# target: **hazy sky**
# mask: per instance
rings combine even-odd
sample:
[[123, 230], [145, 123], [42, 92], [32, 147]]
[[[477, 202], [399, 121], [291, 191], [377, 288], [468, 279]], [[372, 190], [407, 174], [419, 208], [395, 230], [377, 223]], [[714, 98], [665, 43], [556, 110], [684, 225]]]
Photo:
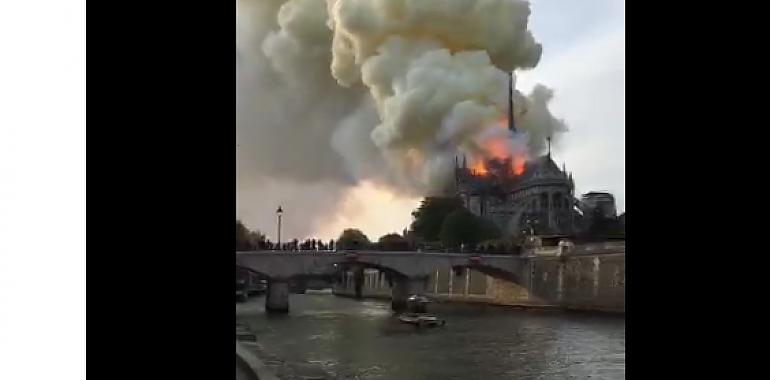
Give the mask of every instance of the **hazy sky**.
[[[616, 196], [619, 212], [625, 211], [625, 130], [624, 67], [625, 61], [624, 4], [623, 0], [532, 0], [530, 27], [536, 39], [544, 45], [541, 63], [533, 70], [518, 73], [517, 88], [526, 93], [538, 82], [555, 90], [550, 109], [556, 116], [563, 119], [570, 129], [553, 148], [553, 158], [560, 165], [565, 161], [568, 170], [573, 172], [578, 194], [594, 190], [608, 190]], [[264, 231], [271, 239], [275, 239], [275, 218], [273, 205], [281, 204], [285, 208], [283, 238], [320, 237], [324, 239], [336, 238], [344, 228], [353, 227], [360, 228], [373, 240], [388, 232], [401, 232], [411, 221], [411, 211], [420, 203], [418, 198], [407, 198], [383, 190], [370, 183], [363, 183], [340, 194], [338, 187], [323, 183], [295, 185], [286, 182], [278, 183], [271, 179], [253, 180], [259, 182], [251, 185], [245, 177], [238, 183], [243, 189], [237, 195], [238, 215], [250, 228]], [[308, 216], [323, 214], [321, 220], [310, 221]], [[309, 193], [316, 194], [312, 201], [302, 195]]]
[[551, 109], [555, 115], [564, 119], [570, 128], [553, 152], [554, 160], [559, 164], [566, 162], [568, 170], [573, 171], [578, 194], [594, 190], [606, 190], [615, 194], [619, 212], [625, 211], [625, 45], [624, 2], [620, 0], [533, 0], [530, 27], [544, 47], [543, 58], [536, 69], [519, 74], [518, 87], [527, 91], [538, 81], [556, 90]]

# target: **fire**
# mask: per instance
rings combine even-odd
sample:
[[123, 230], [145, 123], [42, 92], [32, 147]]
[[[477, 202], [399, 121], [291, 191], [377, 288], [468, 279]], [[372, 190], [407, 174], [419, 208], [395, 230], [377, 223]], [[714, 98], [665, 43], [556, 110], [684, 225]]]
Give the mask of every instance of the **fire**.
[[[504, 161], [510, 161], [510, 173], [519, 176], [523, 174], [525, 170], [525, 164], [527, 160], [526, 154], [522, 153], [511, 152], [512, 148], [509, 140], [505, 137], [498, 137], [485, 140], [481, 143], [481, 147], [484, 153], [475, 158], [473, 163], [470, 168], [476, 175], [485, 176], [489, 174], [488, 164], [489, 160]], [[498, 121], [498, 126], [502, 128], [507, 128], [508, 121], [507, 117], [503, 116]]]
[[524, 172], [524, 168], [526, 161], [526, 157], [522, 155], [514, 155], [513, 160], [512, 158], [513, 173], [516, 175], [522, 175]]
[[485, 163], [483, 159], [478, 159], [471, 167], [472, 172], [478, 175], [484, 176], [488, 174], [488, 171], [485, 165]]
[[515, 154], [512, 156], [499, 157], [491, 153], [490, 157], [481, 156], [474, 161], [470, 168], [475, 175], [485, 176], [489, 174], [489, 170], [487, 166], [487, 162], [492, 159], [502, 161], [510, 160], [510, 173], [519, 176], [523, 174], [525, 170], [525, 166], [527, 159], [525, 155], [521, 154]]
[[502, 139], [490, 139], [485, 142], [483, 147], [487, 154], [487, 158], [493, 158], [499, 160], [503, 160], [510, 157], [509, 148], [506, 140]]

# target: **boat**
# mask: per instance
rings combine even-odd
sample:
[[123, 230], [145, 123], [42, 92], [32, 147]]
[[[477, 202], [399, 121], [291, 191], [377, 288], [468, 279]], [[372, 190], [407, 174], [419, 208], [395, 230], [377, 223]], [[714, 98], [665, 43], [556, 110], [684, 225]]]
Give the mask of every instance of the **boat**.
[[404, 313], [398, 317], [399, 321], [403, 323], [412, 324], [418, 327], [431, 327], [444, 326], [446, 321], [431, 315], [419, 313]]
[[426, 305], [430, 302], [425, 296], [413, 295], [408, 298], [407, 303], [408, 312], [401, 314], [398, 318], [400, 322], [414, 325], [417, 327], [436, 327], [445, 325], [446, 321], [435, 316], [426, 313]]
[[427, 305], [430, 301], [428, 298], [420, 295], [411, 295], [407, 300], [407, 307], [409, 312], [416, 313], [425, 313]]

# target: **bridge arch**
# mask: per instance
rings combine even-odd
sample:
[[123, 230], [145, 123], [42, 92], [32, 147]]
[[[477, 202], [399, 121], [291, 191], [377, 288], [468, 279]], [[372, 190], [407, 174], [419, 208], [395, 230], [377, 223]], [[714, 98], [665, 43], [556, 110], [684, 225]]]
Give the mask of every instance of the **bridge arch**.
[[359, 268], [366, 269], [375, 269], [380, 271], [393, 278], [405, 278], [410, 276], [400, 270], [394, 268], [390, 266], [384, 265], [380, 263], [374, 262], [367, 260], [358, 260], [352, 261], [348, 260], [344, 260], [336, 263], [341, 270], [351, 270]]
[[240, 272], [245, 273], [247, 273], [255, 275], [266, 278], [266, 279], [270, 277], [269, 276], [255, 268], [244, 266], [243, 266], [236, 264], [236, 273]]
[[293, 279], [335, 276], [340, 280], [344, 278], [342, 274], [350, 270], [376, 269], [385, 273], [391, 288], [394, 309], [403, 306], [409, 294], [426, 292], [431, 274], [438, 270], [446, 268], [469, 268], [490, 276], [506, 280], [524, 286], [526, 275], [526, 258], [502, 255], [484, 255], [476, 256], [463, 253], [386, 252], [382, 251], [345, 251], [332, 253], [263, 251], [265, 252], [241, 252], [236, 254], [236, 264], [268, 277], [268, 306], [272, 299], [282, 299], [281, 304], [275, 303], [274, 308], [278, 310], [288, 310], [288, 282]]
[[[385, 265], [375, 260], [360, 259], [357, 257], [346, 256], [342, 261], [335, 263], [339, 270], [339, 282], [343, 288], [348, 288], [352, 285], [356, 299], [363, 297], [363, 288], [365, 280], [364, 270], [368, 269], [373, 269], [383, 274], [390, 288], [395, 289], [399, 283], [409, 280], [410, 276], [402, 271], [394, 268], [393, 266]], [[352, 276], [348, 276], [347, 273], [353, 271]]]

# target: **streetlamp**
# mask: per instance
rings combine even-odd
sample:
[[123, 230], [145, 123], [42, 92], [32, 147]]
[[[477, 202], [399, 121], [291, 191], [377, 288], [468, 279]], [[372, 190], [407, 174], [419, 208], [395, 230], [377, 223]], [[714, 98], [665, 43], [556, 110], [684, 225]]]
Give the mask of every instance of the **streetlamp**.
[[281, 207], [282, 206], [279, 206], [276, 212], [278, 219], [278, 248], [280, 251], [281, 247], [281, 222], [283, 211]]

